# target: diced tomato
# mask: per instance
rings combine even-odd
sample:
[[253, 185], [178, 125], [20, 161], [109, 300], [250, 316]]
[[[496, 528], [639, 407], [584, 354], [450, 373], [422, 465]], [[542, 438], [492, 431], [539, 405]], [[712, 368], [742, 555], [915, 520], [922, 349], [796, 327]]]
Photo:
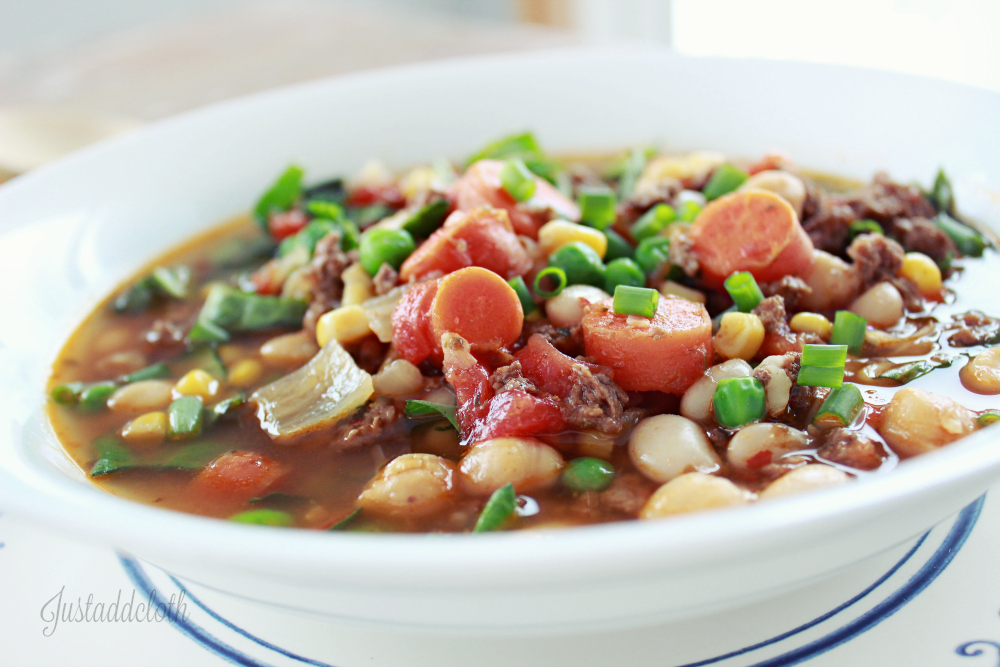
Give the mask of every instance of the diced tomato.
[[532, 267], [532, 261], [514, 231], [506, 211], [484, 207], [464, 211], [456, 211], [449, 216], [442, 227], [437, 230], [406, 259], [400, 268], [400, 278], [404, 281], [420, 278], [437, 271], [446, 274], [465, 267], [477, 266], [490, 270], [507, 279], [527, 273]]
[[268, 230], [273, 238], [280, 241], [299, 232], [308, 223], [309, 219], [305, 212], [299, 209], [292, 209], [290, 210], [271, 214], [268, 219]]
[[489, 381], [490, 371], [472, 355], [467, 341], [455, 334], [446, 334], [443, 338], [443, 369], [446, 380], [454, 387], [459, 408], [457, 417], [463, 433], [471, 433], [476, 427], [477, 423], [483, 420], [488, 413], [490, 399], [494, 396]]
[[537, 240], [538, 229], [546, 222], [554, 217], [562, 217], [572, 220], [578, 220], [580, 216], [579, 207], [545, 180], [535, 176], [535, 194], [525, 202], [517, 202], [501, 185], [500, 172], [504, 162], [496, 160], [480, 160], [469, 167], [463, 176], [452, 186], [451, 196], [459, 210], [468, 210], [486, 205], [508, 211], [514, 231]]
[[528, 340], [526, 345], [513, 356], [520, 362], [523, 375], [534, 382], [538, 388], [548, 393], [563, 397], [569, 396], [581, 366], [593, 373], [602, 371], [597, 365], [576, 360], [560, 352], [545, 337], [534, 333]]
[[432, 335], [431, 318], [433, 302], [438, 290], [440, 280], [433, 280], [414, 285], [406, 292], [393, 312], [391, 320], [393, 333], [392, 340], [396, 350], [403, 358], [417, 365], [429, 357], [440, 361], [441, 356], [440, 342]]
[[205, 494], [228, 499], [234, 501], [245, 502], [254, 497], [263, 495], [274, 484], [287, 473], [287, 467], [265, 455], [253, 452], [234, 451], [223, 454], [212, 461], [195, 476], [191, 483], [193, 487]]
[[465, 441], [473, 443], [498, 437], [549, 434], [555, 434], [565, 429], [566, 424], [556, 398], [541, 397], [519, 390], [511, 390], [495, 395], [490, 402], [488, 414], [476, 423]]
[[350, 190], [346, 202], [348, 206], [359, 207], [369, 206], [379, 203], [383, 203], [394, 208], [405, 207], [406, 199], [395, 183], [385, 183], [375, 185], [360, 185]]
[[272, 260], [259, 267], [250, 277], [250, 282], [253, 284], [255, 292], [262, 295], [277, 295], [281, 293], [284, 279], [281, 274], [280, 268], [276, 260]]

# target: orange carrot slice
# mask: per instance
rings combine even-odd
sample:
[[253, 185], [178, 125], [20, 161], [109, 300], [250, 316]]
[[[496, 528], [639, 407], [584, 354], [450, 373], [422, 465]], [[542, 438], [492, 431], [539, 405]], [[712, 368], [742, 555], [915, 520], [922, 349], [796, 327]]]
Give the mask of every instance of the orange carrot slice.
[[435, 340], [440, 341], [443, 334], [448, 332], [457, 334], [469, 342], [472, 352], [485, 352], [507, 347], [517, 340], [521, 332], [524, 318], [522, 307], [516, 293], [505, 280], [495, 273], [481, 267], [467, 267], [449, 274], [440, 280], [431, 315], [431, 328]]

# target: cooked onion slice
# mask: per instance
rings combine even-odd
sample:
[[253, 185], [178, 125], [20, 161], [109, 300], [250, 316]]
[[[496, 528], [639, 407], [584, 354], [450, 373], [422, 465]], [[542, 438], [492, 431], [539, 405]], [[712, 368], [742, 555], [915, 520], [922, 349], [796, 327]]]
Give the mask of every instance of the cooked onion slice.
[[264, 431], [278, 444], [290, 444], [300, 437], [328, 426], [349, 415], [368, 400], [374, 392], [371, 375], [359, 368], [351, 356], [332, 338], [310, 361], [298, 370], [259, 389], [249, 397], [257, 405], [257, 416]]

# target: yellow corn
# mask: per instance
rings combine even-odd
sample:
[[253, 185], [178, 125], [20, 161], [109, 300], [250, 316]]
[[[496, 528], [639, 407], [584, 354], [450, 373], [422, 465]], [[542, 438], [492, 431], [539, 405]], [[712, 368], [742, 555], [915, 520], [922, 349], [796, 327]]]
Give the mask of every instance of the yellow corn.
[[344, 284], [342, 300], [342, 306], [348, 306], [357, 305], [374, 296], [373, 281], [361, 264], [356, 262], [347, 268], [341, 275]]
[[320, 317], [317, 323], [316, 332], [317, 343], [322, 347], [332, 338], [341, 343], [353, 342], [367, 336], [371, 331], [365, 309], [358, 305], [352, 305], [341, 307], [326, 313]]
[[437, 172], [432, 166], [416, 167], [405, 174], [400, 180], [399, 186], [402, 193], [408, 200], [412, 200], [420, 193], [430, 190], [437, 179]]
[[262, 363], [254, 359], [244, 359], [235, 363], [229, 372], [228, 378], [229, 384], [235, 387], [242, 388], [251, 386], [260, 380], [264, 372], [264, 368]]
[[219, 382], [211, 375], [207, 372], [201, 369], [194, 369], [185, 374], [175, 385], [173, 393], [180, 396], [199, 396], [205, 400], [215, 396], [219, 388]]
[[713, 345], [716, 351], [722, 356], [729, 359], [738, 358], [748, 360], [754, 357], [762, 345], [765, 334], [764, 327], [759, 317], [751, 313], [729, 312], [722, 316], [718, 333], [713, 338]]
[[921, 253], [911, 252], [905, 255], [900, 275], [914, 282], [922, 294], [929, 296], [937, 295], [940, 291], [942, 286], [942, 276], [939, 268], [931, 258]]
[[815, 334], [824, 339], [828, 339], [832, 330], [832, 325], [830, 321], [820, 314], [809, 312], [801, 312], [794, 315], [789, 322], [790, 329], [796, 333], [810, 333]]
[[663, 296], [676, 296], [692, 302], [706, 303], [706, 295], [700, 291], [693, 289], [676, 282], [667, 280], [660, 286], [659, 291]]
[[154, 411], [139, 416], [128, 423], [123, 429], [121, 435], [127, 442], [135, 444], [151, 444], [163, 441], [166, 434], [168, 423], [168, 417], [166, 413], [161, 411]]
[[549, 255], [564, 245], [576, 241], [581, 241], [595, 250], [603, 260], [607, 250], [607, 239], [603, 233], [595, 229], [564, 220], [554, 220], [545, 224], [539, 229], [538, 238], [539, 244], [545, 255]]

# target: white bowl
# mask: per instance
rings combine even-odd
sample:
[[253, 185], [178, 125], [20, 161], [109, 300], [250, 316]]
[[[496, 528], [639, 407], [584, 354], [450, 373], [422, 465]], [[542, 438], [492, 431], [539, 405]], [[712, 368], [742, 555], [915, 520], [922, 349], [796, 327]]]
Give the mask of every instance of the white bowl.
[[102, 295], [154, 256], [192, 234], [248, 208], [265, 185], [290, 161], [302, 164], [312, 178], [353, 172], [371, 156], [401, 167], [441, 156], [459, 157], [500, 134], [531, 128], [550, 151], [602, 150], [657, 142], [671, 149], [714, 149], [750, 157], [778, 148], [809, 168], [864, 178], [883, 167], [899, 180], [928, 180], [939, 165], [948, 166], [964, 211], [995, 224], [1000, 218], [1000, 200], [989, 188], [1000, 183], [1000, 95], [969, 87], [863, 70], [748, 60], [690, 59], [653, 51], [563, 51], [421, 65], [295, 86], [194, 112], [90, 149], [0, 187], [2, 309], [0, 358], [3, 370], [0, 425], [0, 507], [85, 539], [127, 550], [180, 576], [239, 595], [357, 622], [456, 632], [541, 632], [630, 625], [699, 614], [755, 600], [814, 580], [914, 537], [976, 498], [1000, 475], [1000, 449], [993, 429], [899, 466], [893, 473], [800, 497], [665, 521], [622, 523], [559, 531], [450, 536], [340, 534], [252, 527], [180, 514], [127, 501], [99, 491], [62, 453], [42, 412], [45, 378], [62, 341]]

